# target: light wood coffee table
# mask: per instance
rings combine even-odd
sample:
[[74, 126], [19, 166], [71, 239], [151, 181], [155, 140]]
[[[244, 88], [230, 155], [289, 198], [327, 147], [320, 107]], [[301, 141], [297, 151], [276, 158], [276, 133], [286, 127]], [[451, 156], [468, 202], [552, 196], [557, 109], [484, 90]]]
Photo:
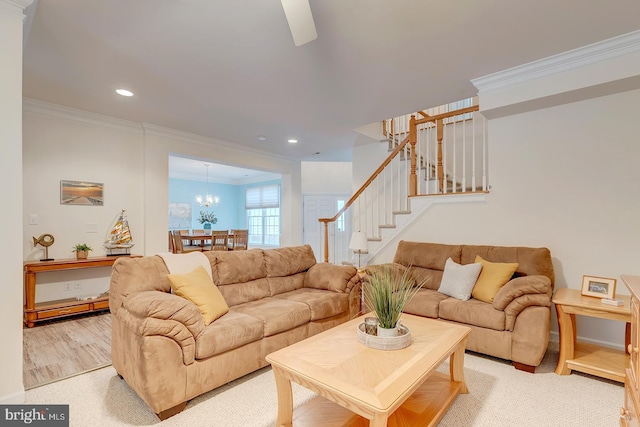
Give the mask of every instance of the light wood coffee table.
[[[360, 343], [357, 338], [356, 329], [365, 317], [360, 317], [268, 355], [265, 359], [271, 363], [277, 385], [278, 401], [277, 426], [307, 426], [311, 425], [352, 426], [366, 426], [366, 419], [370, 420], [369, 425], [377, 427], [390, 425], [415, 426], [435, 426], [443, 416], [457, 395], [468, 392], [464, 379], [464, 352], [470, 328], [411, 315], [403, 314], [401, 322], [411, 330], [413, 343], [405, 349], [389, 351], [371, 349]], [[297, 409], [294, 418], [291, 380], [321, 395]], [[435, 371], [446, 358], [450, 358], [449, 376]]]

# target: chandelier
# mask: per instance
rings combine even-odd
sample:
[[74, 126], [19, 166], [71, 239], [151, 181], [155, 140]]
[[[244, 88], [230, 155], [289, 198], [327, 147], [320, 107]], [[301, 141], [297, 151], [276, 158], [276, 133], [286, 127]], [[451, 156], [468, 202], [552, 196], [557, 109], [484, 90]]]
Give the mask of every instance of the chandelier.
[[208, 169], [210, 165], [205, 163], [206, 171], [206, 179], [205, 196], [199, 195], [196, 196], [196, 200], [200, 207], [209, 207], [212, 205], [217, 205], [219, 202], [219, 197], [210, 195], [208, 191], [209, 182], [208, 177]]

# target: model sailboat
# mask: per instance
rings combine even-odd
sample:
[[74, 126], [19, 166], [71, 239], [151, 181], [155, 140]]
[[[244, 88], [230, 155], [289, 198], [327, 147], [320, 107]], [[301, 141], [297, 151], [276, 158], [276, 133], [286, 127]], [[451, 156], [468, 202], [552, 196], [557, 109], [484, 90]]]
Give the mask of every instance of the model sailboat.
[[130, 255], [130, 250], [134, 245], [124, 208], [116, 218], [107, 235], [104, 245], [107, 251], [107, 256]]

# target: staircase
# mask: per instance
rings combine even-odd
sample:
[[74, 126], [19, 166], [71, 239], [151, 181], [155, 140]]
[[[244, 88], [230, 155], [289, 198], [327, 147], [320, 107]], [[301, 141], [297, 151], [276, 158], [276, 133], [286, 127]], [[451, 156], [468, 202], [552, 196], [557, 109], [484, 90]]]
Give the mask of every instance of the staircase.
[[[377, 254], [389, 244], [394, 244], [401, 238], [404, 228], [418, 219], [434, 204], [445, 203], [471, 202], [484, 200], [488, 192], [487, 175], [487, 159], [486, 122], [471, 98], [465, 100], [383, 121], [381, 125], [382, 143], [387, 144], [389, 155], [372, 174], [369, 178], [334, 217], [318, 219], [324, 226], [324, 261], [338, 263], [345, 261], [333, 259], [330, 254], [340, 252], [336, 244], [349, 244], [331, 241], [330, 236], [335, 234], [333, 228], [337, 219], [349, 209], [353, 220], [352, 230], [366, 233], [368, 244], [368, 253], [361, 253], [361, 265], [375, 261]], [[341, 253], [352, 253], [346, 250]]]

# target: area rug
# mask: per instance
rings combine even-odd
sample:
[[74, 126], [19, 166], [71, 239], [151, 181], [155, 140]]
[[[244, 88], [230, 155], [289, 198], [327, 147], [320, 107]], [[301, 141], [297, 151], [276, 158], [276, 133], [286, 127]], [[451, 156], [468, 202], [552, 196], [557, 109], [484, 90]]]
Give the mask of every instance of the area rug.
[[31, 328], [23, 328], [23, 380], [25, 389], [29, 389], [110, 365], [111, 361], [111, 314], [107, 312], [92, 315], [62, 319], [39, 324]]
[[[557, 343], [553, 344], [535, 375], [515, 370], [508, 362], [471, 353], [465, 355], [465, 375], [470, 393], [458, 396], [438, 426], [445, 427], [484, 426], [489, 427], [504, 426], [535, 427], [546, 426], [605, 427], [618, 425], [619, 411], [623, 401], [623, 388], [622, 384], [578, 373], [560, 377], [553, 372], [558, 359]], [[270, 368], [262, 369], [192, 400], [184, 411], [164, 421], [160, 422], [139, 397], [117, 375], [112, 366], [30, 390], [26, 394], [27, 404], [70, 404], [70, 426], [134, 426], [149, 425], [203, 427], [263, 427], [276, 425], [277, 403], [275, 382]], [[314, 397], [313, 393], [293, 383], [294, 408]], [[448, 363], [438, 370], [448, 373]]]

